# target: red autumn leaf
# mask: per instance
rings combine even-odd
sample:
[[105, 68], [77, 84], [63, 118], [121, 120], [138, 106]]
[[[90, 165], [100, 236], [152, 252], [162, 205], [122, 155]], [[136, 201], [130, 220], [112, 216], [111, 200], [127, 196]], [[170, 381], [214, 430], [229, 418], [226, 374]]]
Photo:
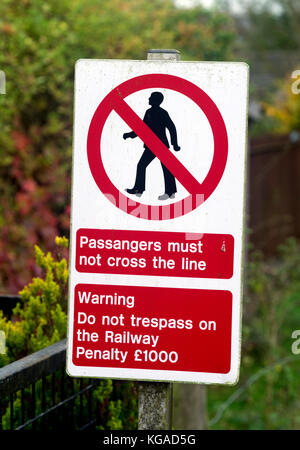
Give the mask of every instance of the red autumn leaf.
[[12, 132], [12, 138], [17, 149], [17, 150], [21, 151], [27, 148], [30, 143], [30, 140], [28, 136], [22, 132], [16, 130]]
[[18, 194], [17, 192], [16, 198], [19, 208], [20, 213], [21, 215], [25, 215], [28, 214], [32, 206], [32, 198], [29, 194], [21, 192], [19, 192]]
[[30, 193], [34, 192], [37, 188], [37, 183], [32, 179], [27, 179], [29, 180], [25, 180], [22, 184], [22, 189], [26, 192]]

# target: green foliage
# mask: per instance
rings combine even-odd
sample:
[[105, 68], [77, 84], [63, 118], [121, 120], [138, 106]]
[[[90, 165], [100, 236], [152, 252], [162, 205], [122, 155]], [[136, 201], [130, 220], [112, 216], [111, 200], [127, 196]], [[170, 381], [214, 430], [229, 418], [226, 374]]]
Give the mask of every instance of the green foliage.
[[299, 49], [300, 41], [298, 35], [298, 28], [300, 13], [300, 8], [298, 0], [263, 0], [249, 0], [244, 1], [245, 7], [245, 18], [242, 36], [245, 45], [258, 52], [285, 50], [295, 50]]
[[52, 0], [0, 0], [0, 69], [5, 70], [7, 82], [7, 94], [0, 96], [0, 191], [1, 195], [0, 214], [0, 291], [15, 293], [33, 277], [37, 275], [32, 248], [34, 244], [45, 246], [53, 242], [56, 235], [68, 234], [70, 185], [73, 88], [73, 67], [78, 58], [122, 58], [145, 59], [148, 48], [178, 48], [185, 59], [229, 59], [234, 36], [231, 25], [221, 13], [207, 11], [200, 7], [187, 10], [176, 8], [171, 0]]
[[[292, 84], [291, 73], [298, 67], [300, 44], [299, 24], [300, 18], [300, 0], [240, 0], [241, 13], [236, 13], [234, 18], [237, 35], [235, 50], [236, 57], [247, 61], [251, 68], [250, 87], [250, 97], [262, 106], [262, 116], [259, 120], [252, 124], [249, 130], [251, 136], [256, 136], [270, 134], [287, 133], [293, 130], [299, 130], [300, 119], [299, 112], [299, 95], [292, 94]], [[231, 0], [217, 0], [223, 4], [224, 11], [228, 14], [234, 14], [230, 10]]]
[[[20, 291], [21, 302], [14, 308], [12, 319], [8, 320], [0, 310], [0, 330], [5, 331], [6, 341], [6, 354], [0, 354], [0, 367], [66, 338], [67, 318], [66, 312], [67, 305], [68, 264], [65, 256], [67, 252], [68, 240], [64, 237], [56, 237], [55, 242], [56, 246], [55, 257], [50, 252], [45, 253], [36, 245], [35, 252], [36, 264], [42, 271], [42, 277], [36, 277]], [[137, 397], [134, 383], [124, 382], [114, 382], [110, 380], [99, 380], [99, 384], [93, 391], [93, 396], [99, 406], [95, 413], [101, 423], [101, 429], [136, 429], [137, 416]], [[88, 393], [82, 396], [82, 409], [78, 403], [78, 398], [73, 407], [74, 416], [78, 419], [80, 409], [83, 422], [88, 414]], [[14, 426], [21, 424], [21, 393], [17, 392], [14, 401]], [[42, 382], [40, 379], [36, 384], [36, 403], [35, 414], [37, 415], [42, 412]], [[80, 390], [89, 382], [84, 379], [73, 379], [74, 385], [64, 389], [68, 395]], [[2, 418], [2, 425], [5, 430], [10, 428], [10, 410], [8, 406]], [[71, 412], [72, 408], [68, 407], [63, 413], [61, 424], [72, 423]], [[29, 416], [31, 412], [30, 407], [32, 400], [31, 388], [26, 388], [24, 393]], [[62, 373], [56, 373], [54, 395], [61, 390]], [[48, 391], [45, 401], [48, 406], [52, 404], [51, 395]], [[52, 429], [51, 420], [47, 424], [47, 429]], [[51, 385], [51, 380], [49, 375], [47, 384]], [[39, 428], [43, 423], [38, 423]]]
[[272, 101], [265, 102], [265, 108], [268, 118], [275, 123], [277, 132], [285, 133], [289, 133], [296, 130], [300, 130], [300, 94], [295, 94], [292, 89], [292, 85], [295, 79], [292, 79], [290, 74], [284, 79], [277, 83], [277, 88], [276, 93], [273, 97]]
[[120, 417], [122, 410], [122, 402], [119, 400], [115, 401], [111, 401], [109, 404], [109, 410], [111, 417], [107, 423], [109, 429], [114, 430], [122, 429], [122, 421]]
[[[235, 388], [221, 387], [211, 387], [209, 391], [209, 416], [215, 429], [299, 429], [300, 425], [299, 406], [299, 397], [300, 393], [299, 382], [299, 375], [300, 359], [290, 351], [293, 341], [291, 337], [293, 330], [299, 329], [300, 319], [300, 244], [294, 239], [290, 239], [284, 245], [279, 246], [277, 258], [271, 261], [265, 262], [261, 253], [253, 252], [247, 265], [248, 279], [244, 300], [241, 375], [239, 383]], [[224, 412], [215, 423], [214, 419], [220, 407], [226, 405]], [[230, 402], [230, 397], [239, 394], [235, 400]]]
[[36, 265], [42, 270], [43, 277], [37, 277], [33, 278], [32, 282], [25, 286], [20, 293], [21, 302], [14, 308], [12, 320], [8, 320], [0, 310], [0, 329], [5, 332], [6, 340], [6, 355], [0, 355], [0, 367], [24, 356], [39, 350], [64, 338], [66, 334], [66, 326], [67, 322], [66, 307], [68, 272], [67, 259], [61, 255], [65, 250], [66, 240], [60, 238], [55, 241], [62, 247], [57, 247], [55, 258], [50, 252], [46, 254], [37, 246], [35, 246]]

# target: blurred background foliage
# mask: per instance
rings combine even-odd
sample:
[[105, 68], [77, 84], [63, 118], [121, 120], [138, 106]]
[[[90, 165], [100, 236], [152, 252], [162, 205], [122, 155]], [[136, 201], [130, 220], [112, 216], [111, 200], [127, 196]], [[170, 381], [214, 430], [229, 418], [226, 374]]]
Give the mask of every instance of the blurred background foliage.
[[[215, 6], [209, 8], [201, 6], [201, 1], [143, 0], [0, 0], [0, 69], [5, 70], [7, 81], [7, 95], [0, 95], [0, 268], [0, 292], [12, 294], [21, 291], [22, 306], [16, 307], [12, 321], [1, 315], [0, 323], [8, 333], [9, 352], [0, 360], [2, 365], [62, 338], [65, 332], [66, 319], [65, 298], [67, 267], [63, 257], [54, 261], [35, 246], [56, 255], [55, 236], [69, 234], [71, 154], [72, 138], [73, 78], [74, 64], [78, 58], [145, 59], [148, 48], [175, 48], [180, 50], [183, 60], [243, 60], [250, 64], [251, 72], [250, 99], [262, 108], [260, 119], [250, 130], [251, 135], [300, 132], [300, 97], [291, 92], [291, 73], [299, 66], [300, 34], [300, 2], [296, 0], [240, 0], [238, 9], [232, 9], [233, 0], [215, 0]], [[252, 249], [249, 261], [244, 305], [243, 346], [240, 383], [236, 388], [223, 386], [208, 388], [209, 428], [239, 429], [300, 428], [299, 362], [291, 353], [291, 332], [299, 327], [300, 270], [299, 243], [292, 240], [287, 242], [271, 260], [265, 261], [264, 255]], [[112, 428], [121, 427], [119, 406], [119, 412], [111, 416]], [[44, 314], [53, 325], [45, 327]]]
[[[237, 34], [234, 49], [235, 56], [242, 60], [246, 59], [251, 68], [250, 91], [252, 100], [259, 103], [263, 113], [259, 121], [251, 130], [251, 135], [260, 135], [266, 133], [278, 134], [291, 132], [299, 129], [300, 116], [299, 97], [292, 92], [291, 87], [293, 81], [291, 77], [292, 72], [299, 68], [300, 37], [299, 33], [300, 15], [300, 2], [296, 0], [239, 0], [240, 11], [234, 15], [234, 26]], [[228, 0], [219, 0], [223, 7], [223, 11], [230, 15], [232, 1]]]
[[34, 263], [33, 245], [38, 243], [43, 247], [53, 251], [54, 236], [69, 233], [71, 150], [73, 91], [73, 71], [76, 60], [80, 58], [114, 58], [145, 59], [148, 48], [179, 48], [186, 59], [221, 60], [231, 58], [234, 34], [231, 22], [223, 13], [198, 7], [190, 9], [179, 9], [169, 0], [69, 0], [0, 0], [0, 68], [5, 69], [7, 81], [7, 94], [0, 97], [0, 199], [0, 292], [16, 293], [34, 275], [40, 274]]
[[299, 329], [300, 316], [300, 246], [296, 239], [291, 238], [278, 247], [278, 251], [272, 260], [266, 261], [262, 252], [258, 251], [253, 251], [247, 265], [247, 274], [243, 308], [242, 353], [240, 379], [237, 387], [215, 386], [208, 389], [208, 405], [209, 427], [213, 429], [256, 429], [269, 430], [300, 429], [300, 387], [299, 378], [300, 356], [293, 355], [291, 348], [293, 341], [291, 337], [293, 330]]

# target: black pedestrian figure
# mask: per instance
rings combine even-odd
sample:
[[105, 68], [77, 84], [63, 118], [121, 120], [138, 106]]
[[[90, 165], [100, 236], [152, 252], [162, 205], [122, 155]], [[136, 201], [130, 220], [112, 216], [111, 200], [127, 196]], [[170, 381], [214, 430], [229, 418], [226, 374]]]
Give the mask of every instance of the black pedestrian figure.
[[[170, 147], [166, 134], [166, 129], [168, 129], [171, 137], [171, 143], [175, 151], [179, 151], [180, 149], [177, 142], [177, 134], [175, 126], [170, 117], [167, 111], [160, 107], [160, 105], [164, 98], [163, 94], [159, 92], [152, 92], [149, 98], [149, 104], [152, 106], [146, 112], [143, 121], [156, 135], [163, 143], [166, 147]], [[145, 183], [146, 169], [152, 160], [156, 158], [156, 157], [148, 147], [144, 144], [145, 149], [138, 163], [135, 183], [133, 189], [125, 189], [130, 194], [134, 194], [140, 197], [145, 189]], [[174, 198], [177, 191], [175, 178], [171, 172], [161, 163], [163, 171], [165, 187], [165, 193], [158, 197], [159, 200], [166, 200], [170, 198]], [[133, 131], [123, 134], [124, 139], [137, 137], [137, 134]]]

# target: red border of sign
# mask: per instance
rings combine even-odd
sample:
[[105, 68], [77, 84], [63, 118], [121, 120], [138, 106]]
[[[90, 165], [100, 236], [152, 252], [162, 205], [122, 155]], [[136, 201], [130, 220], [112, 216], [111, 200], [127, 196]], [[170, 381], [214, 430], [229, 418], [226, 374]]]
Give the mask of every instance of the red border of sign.
[[[179, 217], [193, 210], [206, 201], [216, 188], [221, 179], [225, 169], [228, 153], [228, 139], [226, 127], [219, 109], [210, 97], [200, 88], [194, 84], [178, 76], [162, 74], [148, 74], [129, 79], [112, 90], [103, 100], [97, 108], [90, 123], [87, 140], [87, 152], [90, 169], [96, 184], [105, 196], [116, 206], [125, 212], [136, 217], [153, 220], [164, 220]], [[134, 201], [119, 191], [110, 180], [105, 170], [101, 156], [101, 139], [103, 128], [108, 117], [118, 104], [129, 95], [140, 90], [153, 88], [170, 89], [186, 95], [198, 105], [205, 114], [212, 129], [214, 141], [214, 154], [211, 166], [208, 173], [201, 186], [202, 192], [197, 194], [193, 193], [181, 200], [168, 205], [147, 205]], [[202, 150], [199, 149], [199, 156]]]

